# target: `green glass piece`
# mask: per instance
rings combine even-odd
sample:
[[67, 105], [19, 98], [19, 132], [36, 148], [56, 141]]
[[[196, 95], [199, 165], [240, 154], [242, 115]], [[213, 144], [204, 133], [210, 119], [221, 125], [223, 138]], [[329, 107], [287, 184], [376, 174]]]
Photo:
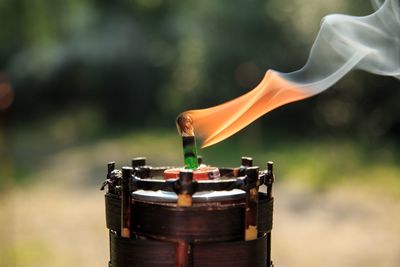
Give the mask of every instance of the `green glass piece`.
[[184, 155], [184, 168], [187, 169], [197, 169], [198, 167], [197, 151], [195, 137], [193, 136], [185, 136], [183, 137], [182, 138], [183, 149]]

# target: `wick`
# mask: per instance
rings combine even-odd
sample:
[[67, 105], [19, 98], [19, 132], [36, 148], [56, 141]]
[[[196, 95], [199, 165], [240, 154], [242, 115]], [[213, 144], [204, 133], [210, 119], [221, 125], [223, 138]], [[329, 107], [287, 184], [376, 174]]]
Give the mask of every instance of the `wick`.
[[178, 131], [179, 132], [181, 136], [195, 136], [194, 132], [193, 121], [193, 120], [189, 114], [183, 113], [177, 117], [176, 123]]
[[193, 120], [187, 113], [183, 113], [178, 116], [176, 122], [177, 128], [182, 138], [182, 143], [184, 155], [184, 163], [185, 169], [191, 169], [193, 170], [198, 168], [199, 166], [197, 155], [196, 143], [193, 124]]

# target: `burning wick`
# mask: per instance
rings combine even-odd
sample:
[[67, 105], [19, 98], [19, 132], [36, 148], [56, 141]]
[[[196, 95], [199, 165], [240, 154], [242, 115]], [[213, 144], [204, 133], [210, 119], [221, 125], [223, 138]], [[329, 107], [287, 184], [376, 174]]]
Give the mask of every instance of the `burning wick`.
[[205, 109], [191, 110], [182, 113], [183, 122], [181, 129], [185, 126], [185, 118], [188, 118], [190, 133], [195, 128], [198, 135], [204, 139], [202, 148], [215, 144], [229, 137], [242, 129], [260, 117], [272, 110], [289, 103], [307, 98], [322, 92], [330, 87], [353, 69], [361, 69], [375, 74], [391, 76], [400, 79], [400, 0], [375, 1], [382, 4], [377, 11], [369, 16], [359, 17], [340, 15], [329, 15], [322, 20], [320, 32], [317, 36], [306, 63], [301, 69], [288, 73], [283, 73], [272, 70], [267, 71], [262, 81], [254, 89], [243, 95], [225, 103]]
[[197, 154], [196, 142], [195, 137], [193, 123], [193, 119], [188, 114], [182, 113], [177, 117], [176, 123], [178, 131], [182, 137], [182, 141], [184, 156], [184, 165], [185, 169], [197, 169], [199, 166]]

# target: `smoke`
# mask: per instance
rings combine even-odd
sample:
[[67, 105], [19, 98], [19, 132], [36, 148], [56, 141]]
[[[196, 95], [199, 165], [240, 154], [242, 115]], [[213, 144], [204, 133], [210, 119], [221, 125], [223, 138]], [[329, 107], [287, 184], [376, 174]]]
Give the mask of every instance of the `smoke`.
[[300, 100], [317, 94], [327, 89], [353, 69], [359, 69], [380, 75], [392, 76], [400, 79], [400, 0], [388, 0], [384, 1], [374, 0], [373, 4], [377, 8], [376, 12], [368, 16], [360, 17], [341, 15], [329, 15], [323, 18], [320, 30], [310, 52], [309, 58], [303, 68], [297, 71], [289, 73], [281, 73], [273, 70], [269, 70], [259, 85], [251, 91], [240, 97], [218, 106], [206, 109], [189, 111], [185, 112], [192, 117], [196, 133], [204, 138], [203, 148], [221, 141], [237, 132], [258, 118], [271, 110], [288, 103]]
[[368, 16], [362, 17], [358, 17], [342, 15], [329, 15], [322, 19], [321, 28], [312, 48], [307, 62], [303, 68], [297, 71], [290, 73], [278, 73], [284, 78], [299, 85], [311, 95], [314, 95], [327, 89], [335, 83], [351, 70], [355, 68], [364, 70], [375, 74], [393, 76], [399, 78], [400, 72], [400, 0], [388, 0], [379, 6], [380, 1], [373, 1], [374, 5], [379, 7], [376, 12]]

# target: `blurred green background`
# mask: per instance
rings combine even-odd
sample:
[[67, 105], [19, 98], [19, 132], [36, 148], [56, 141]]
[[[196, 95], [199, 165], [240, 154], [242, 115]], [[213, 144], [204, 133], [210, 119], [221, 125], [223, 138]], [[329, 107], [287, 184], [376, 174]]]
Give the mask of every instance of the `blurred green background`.
[[[43, 0], [0, 0], [0, 59], [0, 222], [4, 227], [0, 231], [0, 266], [106, 266], [108, 243], [104, 221], [102, 193], [96, 191], [104, 179], [107, 161], [116, 160], [119, 167], [128, 164], [133, 156], [146, 156], [152, 165], [182, 165], [180, 141], [175, 129], [175, 117], [184, 110], [209, 107], [231, 99], [248, 91], [258, 84], [267, 69], [289, 72], [299, 69], [305, 62], [323, 16], [332, 13], [367, 15], [374, 11], [366, 0], [263, 0], [232, 1], [92, 0], [49, 1]], [[285, 106], [268, 114], [226, 141], [200, 151], [207, 163], [219, 166], [237, 166], [241, 156], [253, 156], [257, 165], [264, 166], [267, 160], [275, 161], [278, 180], [276, 196], [281, 203], [276, 210], [274, 250], [277, 266], [400, 266], [400, 241], [393, 237], [400, 232], [396, 223], [400, 208], [400, 146], [398, 138], [400, 131], [400, 81], [356, 71], [349, 74], [329, 90], [310, 99]], [[320, 244], [321, 236], [330, 242]]]

